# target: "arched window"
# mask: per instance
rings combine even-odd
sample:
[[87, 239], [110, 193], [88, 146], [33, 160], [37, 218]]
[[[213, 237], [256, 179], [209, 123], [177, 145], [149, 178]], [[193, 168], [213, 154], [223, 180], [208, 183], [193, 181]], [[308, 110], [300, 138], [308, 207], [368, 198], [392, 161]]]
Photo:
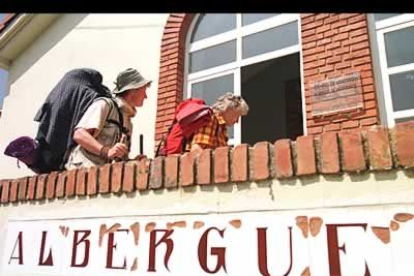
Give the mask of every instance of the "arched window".
[[236, 144], [243, 143], [253, 144], [259, 141], [267, 140], [272, 142], [281, 138], [288, 138], [295, 139], [298, 135], [303, 135], [304, 125], [301, 86], [300, 48], [299, 15], [295, 14], [199, 14], [192, 20], [187, 37], [185, 63], [184, 98], [197, 97], [205, 99], [208, 104], [213, 104], [218, 97], [226, 92], [232, 92], [245, 98], [251, 108], [248, 116], [243, 117], [240, 124], [236, 124], [233, 128], [229, 129], [230, 143]]

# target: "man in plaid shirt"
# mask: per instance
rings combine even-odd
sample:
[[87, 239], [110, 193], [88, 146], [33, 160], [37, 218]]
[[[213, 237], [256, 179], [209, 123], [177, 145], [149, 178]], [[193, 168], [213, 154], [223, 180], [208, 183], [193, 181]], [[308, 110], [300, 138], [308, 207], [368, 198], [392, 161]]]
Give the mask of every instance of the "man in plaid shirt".
[[248, 112], [249, 108], [246, 102], [242, 98], [231, 93], [227, 93], [220, 97], [212, 107], [213, 111], [210, 121], [206, 125], [195, 132], [191, 140], [187, 144], [186, 149], [192, 151], [200, 151], [203, 149], [213, 149], [220, 147], [227, 146], [228, 139], [227, 128], [232, 126], [238, 122], [240, 117], [246, 115]]

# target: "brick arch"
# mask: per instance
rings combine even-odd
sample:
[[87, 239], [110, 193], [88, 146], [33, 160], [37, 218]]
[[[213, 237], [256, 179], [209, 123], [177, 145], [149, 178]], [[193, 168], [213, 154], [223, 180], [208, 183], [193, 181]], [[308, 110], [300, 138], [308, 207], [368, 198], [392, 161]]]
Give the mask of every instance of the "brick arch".
[[185, 43], [189, 27], [195, 14], [171, 13], [167, 21], [162, 38], [160, 69], [158, 90], [157, 109], [155, 135], [155, 141], [156, 149], [164, 134], [166, 134], [173, 120], [173, 114], [178, 104], [183, 98], [184, 56], [185, 58]]

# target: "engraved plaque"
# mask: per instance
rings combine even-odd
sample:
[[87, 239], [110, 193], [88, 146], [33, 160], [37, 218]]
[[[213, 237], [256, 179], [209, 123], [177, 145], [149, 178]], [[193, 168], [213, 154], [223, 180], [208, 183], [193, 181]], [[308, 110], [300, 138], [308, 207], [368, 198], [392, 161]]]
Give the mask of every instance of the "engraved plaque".
[[314, 82], [311, 86], [312, 116], [319, 116], [356, 109], [363, 108], [363, 100], [360, 75], [358, 71], [349, 75], [339, 77], [321, 81]]

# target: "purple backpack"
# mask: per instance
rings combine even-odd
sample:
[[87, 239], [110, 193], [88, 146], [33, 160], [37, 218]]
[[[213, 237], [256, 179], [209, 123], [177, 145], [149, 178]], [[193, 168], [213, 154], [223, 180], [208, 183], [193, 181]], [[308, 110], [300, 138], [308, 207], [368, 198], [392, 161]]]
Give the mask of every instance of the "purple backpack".
[[36, 140], [30, 137], [26, 136], [22, 136], [12, 141], [6, 148], [4, 154], [8, 156], [16, 158], [20, 161], [24, 163], [33, 170], [32, 166], [35, 165], [38, 160], [39, 156], [39, 145]]

